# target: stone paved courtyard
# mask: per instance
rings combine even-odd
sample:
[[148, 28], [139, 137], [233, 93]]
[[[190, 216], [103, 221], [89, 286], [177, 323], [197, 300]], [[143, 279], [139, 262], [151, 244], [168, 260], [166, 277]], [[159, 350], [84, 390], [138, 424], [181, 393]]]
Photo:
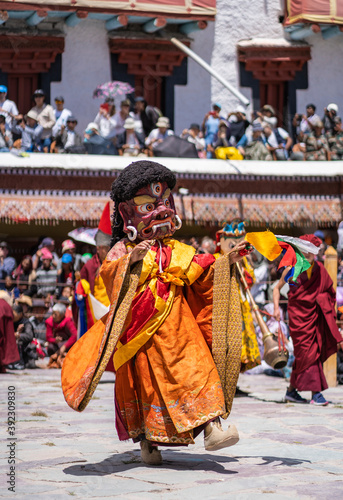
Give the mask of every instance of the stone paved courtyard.
[[[250, 393], [248, 397], [235, 398], [230, 420], [236, 424], [240, 433], [240, 442], [234, 447], [211, 453], [204, 451], [202, 435], [198, 437], [195, 445], [187, 448], [167, 448], [163, 450], [164, 463], [162, 467], [148, 467], [141, 463], [139, 446], [130, 442], [119, 442], [114, 427], [113, 390], [114, 374], [105, 374], [91, 402], [82, 414], [74, 412], [65, 404], [60, 385], [60, 371], [39, 369], [1, 375], [1, 411], [2, 437], [0, 498], [33, 499], [68, 499], [73, 497], [83, 499], [177, 500], [258, 499], [340, 499], [343, 494], [343, 385], [330, 389], [324, 395], [332, 402], [327, 408], [282, 403], [287, 383], [282, 379], [263, 375], [241, 376], [239, 386]], [[7, 491], [9, 442], [7, 431], [7, 386], [14, 386], [16, 394], [16, 481], [15, 492]]]

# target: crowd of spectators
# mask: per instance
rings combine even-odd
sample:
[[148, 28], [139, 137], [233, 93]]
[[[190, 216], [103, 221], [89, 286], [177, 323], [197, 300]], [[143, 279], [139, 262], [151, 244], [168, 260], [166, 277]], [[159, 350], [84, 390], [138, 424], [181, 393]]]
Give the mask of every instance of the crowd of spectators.
[[260, 111], [252, 113], [251, 120], [247, 119], [246, 109], [242, 106], [237, 106], [236, 110], [225, 117], [221, 115], [221, 104], [215, 103], [211, 112], [206, 114], [202, 126], [206, 144], [207, 158], [213, 157], [221, 159], [270, 160], [282, 161], [289, 160], [306, 161], [343, 160], [343, 136], [342, 121], [338, 114], [338, 106], [332, 102], [324, 110], [322, 120], [316, 113], [316, 107], [313, 103], [306, 106], [306, 114], [295, 114], [292, 123], [293, 134], [278, 125], [278, 121], [274, 108], [268, 104], [263, 106]]
[[[161, 111], [156, 107], [149, 105], [143, 97], [136, 97], [132, 103], [129, 99], [123, 99], [117, 111], [113, 98], [108, 98], [99, 106], [99, 111], [83, 132], [77, 131], [78, 120], [71, 110], [66, 109], [63, 96], [56, 96], [54, 100], [55, 108], [45, 102], [46, 97], [43, 89], [37, 89], [33, 95], [33, 108], [25, 115], [20, 114], [15, 103], [7, 98], [7, 87], [0, 84], [0, 152], [12, 151], [19, 154], [33, 152], [81, 154], [100, 154], [136, 157], [151, 156], [178, 156], [179, 141], [167, 138], [175, 135], [170, 126], [169, 118], [162, 115]], [[261, 160], [310, 160], [343, 160], [343, 136], [342, 121], [338, 114], [339, 109], [335, 103], [331, 103], [324, 109], [322, 118], [318, 115], [314, 104], [308, 104], [305, 114], [296, 113], [292, 120], [292, 131], [290, 132], [279, 126], [275, 110], [268, 103], [248, 118], [246, 108], [240, 105], [227, 115], [223, 114], [219, 103], [214, 103], [211, 111], [206, 114], [201, 125], [193, 123], [180, 134], [180, 138], [192, 144], [191, 156], [202, 158]], [[171, 145], [169, 151], [161, 145], [167, 140]]]
[[[10, 247], [6, 241], [0, 242], [0, 299], [4, 299], [11, 304], [15, 337], [20, 357], [19, 361], [9, 364], [8, 368], [13, 369], [36, 368], [38, 358], [49, 358], [49, 368], [61, 367], [65, 355], [77, 339], [78, 314], [76, 290], [82, 268], [99, 248], [82, 244], [81, 252], [77, 252], [76, 244], [70, 239], [64, 240], [56, 252], [54, 239], [43, 236], [31, 253], [26, 255], [17, 263], [11, 254]], [[256, 280], [251, 289], [254, 299], [261, 310], [273, 314], [273, 288], [280, 277], [282, 271], [278, 270], [279, 260], [269, 262], [255, 250], [248, 258], [253, 269]], [[206, 236], [201, 239], [196, 237], [180, 240], [193, 246], [198, 253], [216, 254], [216, 243], [211, 237]], [[343, 240], [342, 247], [339, 252], [337, 301], [338, 305], [338, 318], [343, 321]], [[323, 262], [327, 246], [332, 244], [331, 237], [318, 230], [315, 234], [323, 241], [317, 258]], [[284, 327], [287, 334], [287, 290], [281, 290], [282, 298], [280, 304], [285, 321]], [[262, 336], [256, 324], [256, 331], [263, 349]], [[269, 316], [265, 318], [271, 323], [273, 319]], [[343, 384], [343, 365], [341, 378]], [[343, 353], [339, 352], [341, 357], [343, 362]]]
[[77, 311], [74, 306], [75, 284], [80, 278], [79, 274], [84, 264], [92, 257], [91, 248], [87, 246], [83, 247], [83, 255], [77, 253], [75, 243], [70, 239], [63, 241], [58, 256], [56, 252], [54, 239], [44, 236], [32, 254], [25, 255], [17, 266], [16, 260], [10, 255], [10, 248], [6, 241], [0, 242], [0, 298], [5, 300], [12, 306], [14, 328], [20, 360], [8, 366], [13, 369], [35, 368], [39, 357], [49, 357], [51, 366], [61, 366], [63, 357], [77, 339]]

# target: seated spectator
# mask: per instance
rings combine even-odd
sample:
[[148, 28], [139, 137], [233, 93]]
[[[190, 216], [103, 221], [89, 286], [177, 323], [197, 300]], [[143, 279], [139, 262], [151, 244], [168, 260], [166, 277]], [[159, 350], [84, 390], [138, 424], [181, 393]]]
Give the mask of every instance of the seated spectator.
[[273, 156], [274, 160], [281, 161], [287, 160], [289, 157], [289, 151], [292, 145], [292, 140], [288, 132], [280, 127], [274, 129], [274, 131], [270, 125], [264, 125], [263, 131], [265, 138], [265, 144], [267, 149]]
[[111, 139], [106, 139], [100, 135], [97, 123], [91, 122], [87, 125], [84, 135], [84, 140], [83, 142], [86, 149], [86, 154], [111, 155], [116, 155], [117, 151]]
[[[228, 159], [235, 160], [241, 160], [244, 158], [240, 153], [230, 142], [231, 132], [230, 125], [225, 121], [220, 122], [218, 132], [214, 142], [213, 141], [212, 147], [216, 158], [224, 160]], [[208, 150], [211, 150], [209, 145]]]
[[55, 145], [58, 153], [79, 154], [85, 153], [85, 148], [81, 137], [75, 130], [77, 123], [77, 119], [73, 115], [69, 115], [67, 119], [66, 126], [61, 124], [60, 130], [55, 137], [56, 144]]
[[49, 356], [58, 353], [62, 356], [65, 355], [77, 340], [77, 331], [74, 323], [72, 319], [65, 316], [66, 312], [66, 305], [58, 303], [53, 306], [52, 312], [52, 316], [46, 320], [46, 339], [48, 344], [47, 351]]
[[64, 285], [68, 285], [72, 287], [75, 281], [75, 275], [73, 267], [73, 256], [69, 253], [64, 253], [61, 259], [61, 263], [62, 267], [58, 271], [58, 292], [57, 296], [58, 298], [62, 295], [63, 287]]
[[31, 314], [33, 305], [31, 297], [25, 295], [21, 295], [20, 297], [16, 299], [15, 303], [21, 305], [21, 306], [23, 310], [24, 317], [29, 318]]
[[218, 103], [214, 103], [212, 106], [212, 111], [208, 112], [205, 116], [202, 125], [202, 131], [204, 135], [206, 148], [207, 153], [206, 154], [207, 158], [212, 158], [213, 154], [213, 150], [212, 145], [218, 132], [219, 127], [219, 123], [225, 119], [220, 115], [221, 109], [221, 105]]
[[145, 145], [148, 146], [149, 150], [152, 152], [157, 145], [163, 142], [165, 138], [169, 136], [174, 135], [174, 132], [169, 128], [170, 126], [169, 119], [166, 117], [160, 117], [156, 124], [157, 128], [153, 129], [148, 136], [145, 141]]
[[32, 258], [29, 254], [23, 257], [21, 262], [17, 268], [13, 272], [12, 278], [16, 280], [16, 284], [21, 294], [31, 297], [36, 294], [37, 288], [34, 282], [36, 277], [36, 273], [33, 269]]
[[124, 99], [121, 103], [120, 105], [120, 109], [116, 114], [115, 112], [114, 118], [116, 123], [115, 128], [115, 135], [118, 136], [123, 133], [125, 132], [124, 125], [124, 124], [130, 113], [130, 102], [128, 99]]
[[6, 366], [19, 362], [20, 358], [14, 333], [12, 302], [10, 296], [4, 291], [0, 289], [0, 319], [1, 317], [0, 326], [0, 374], [6, 373]]
[[8, 294], [10, 295], [13, 302], [19, 297], [20, 293], [20, 292], [16, 284], [13, 280], [11, 275], [7, 275], [5, 279], [5, 288]]
[[214, 254], [216, 250], [216, 245], [213, 239], [207, 236], [204, 236], [201, 241], [200, 248], [198, 249], [198, 253], [203, 254]]
[[277, 118], [275, 115], [275, 111], [274, 109], [271, 105], [267, 104], [261, 108], [260, 112], [257, 112], [257, 115], [261, 122], [263, 127], [265, 123], [266, 124], [270, 125], [271, 128], [274, 129], [277, 127]]
[[12, 119], [16, 117], [19, 113], [16, 105], [14, 101], [7, 99], [7, 94], [8, 90], [6, 86], [4, 85], [0, 85], [0, 113], [5, 116], [6, 122], [6, 128], [9, 129], [11, 128]]
[[321, 120], [317, 120], [317, 121], [313, 123], [313, 131], [305, 137], [304, 141], [306, 150], [304, 155], [306, 161], [321, 161], [330, 160], [330, 156], [329, 147], [326, 137], [322, 133], [323, 128], [323, 124]]
[[0, 290], [5, 290], [5, 280], [6, 276], [11, 276], [14, 270], [16, 265], [16, 261], [13, 257], [9, 256], [9, 249], [8, 244], [3, 240], [0, 244]]
[[158, 120], [162, 115], [161, 111], [156, 107], [149, 105], [143, 97], [139, 96], [135, 98], [135, 103], [133, 117], [135, 121], [135, 130], [140, 133], [143, 133], [146, 138], [155, 127]]
[[117, 136], [117, 141], [116, 145], [120, 156], [126, 156], [135, 157], [139, 155], [143, 155], [146, 156], [145, 152], [144, 135], [139, 133], [135, 131], [135, 121], [132, 117], [128, 117], [125, 121], [124, 126], [125, 131]]
[[69, 285], [65, 285], [62, 290], [61, 297], [63, 299], [67, 299], [68, 302], [72, 302], [73, 300], [73, 287]]
[[[76, 253], [76, 246], [74, 242], [70, 239], [69, 239], [62, 241], [62, 256], [65, 254], [70, 254], [72, 257], [73, 267], [74, 271], [79, 271], [81, 268], [81, 255], [78, 253]], [[62, 269], [62, 258], [60, 258], [58, 264], [58, 269]]]
[[97, 126], [97, 131], [99, 135], [105, 139], [113, 139], [117, 133], [116, 129], [117, 123], [115, 116], [115, 110], [114, 99], [109, 98], [104, 101], [100, 106], [99, 111], [94, 120], [94, 122]]
[[28, 319], [24, 317], [23, 309], [21, 305], [16, 304], [12, 306], [14, 320], [14, 324], [15, 336], [17, 340], [17, 344], [20, 357], [20, 361], [12, 366], [11, 365], [11, 369], [19, 370], [23, 370], [25, 368], [36, 368], [35, 361], [37, 357], [34, 347], [30, 345], [34, 337], [32, 324]]
[[13, 144], [13, 142], [12, 133], [7, 129], [6, 128], [6, 120], [5, 116], [1, 114], [0, 117], [0, 152], [9, 152]]
[[68, 118], [72, 115], [72, 112], [64, 107], [64, 100], [63, 96], [56, 96], [55, 99], [55, 103], [56, 109], [54, 109], [54, 113], [56, 121], [56, 122], [52, 129], [52, 134], [55, 139], [57, 135], [61, 132], [62, 125], [64, 128], [66, 127]]
[[37, 286], [37, 296], [46, 298], [50, 295], [56, 295], [57, 291], [56, 289], [57, 283], [57, 270], [52, 264], [53, 255], [51, 253], [47, 248], [42, 248], [41, 253], [42, 267], [37, 270], [36, 280]]
[[300, 136], [300, 140], [302, 140], [304, 135], [310, 133], [313, 129], [312, 124], [321, 118], [316, 114], [315, 115], [316, 107], [314, 104], [308, 104], [306, 108], [306, 115], [301, 115], [297, 113], [293, 119], [293, 126], [296, 127], [296, 135]]
[[49, 306], [46, 300], [42, 299], [33, 299], [32, 304], [32, 315], [29, 319], [33, 327], [34, 333], [34, 338], [40, 341], [43, 348], [48, 346], [43, 345], [46, 343], [46, 321], [50, 316], [48, 312]]
[[234, 147], [240, 140], [244, 134], [246, 130], [250, 124], [246, 117], [246, 112], [245, 108], [240, 104], [233, 113], [229, 113], [228, 118], [230, 129], [231, 134], [230, 141]]
[[324, 110], [323, 125], [325, 133], [330, 132], [330, 133], [334, 133], [335, 126], [335, 122], [334, 120], [335, 118], [338, 114], [338, 108], [337, 104], [333, 103], [330, 103]]
[[38, 116], [36, 112], [31, 109], [24, 118], [23, 115], [19, 115], [14, 123], [11, 128], [12, 132], [21, 138], [20, 150], [27, 152], [36, 152], [41, 151], [41, 139], [43, 131], [43, 127], [38, 124]]
[[38, 123], [44, 128], [41, 135], [40, 146], [45, 153], [49, 152], [52, 138], [52, 129], [56, 122], [54, 111], [51, 105], [45, 103], [45, 92], [41, 89], [37, 89], [34, 94], [33, 97], [35, 104], [31, 111], [34, 111], [37, 115]]
[[244, 157], [244, 159], [248, 160], [263, 161], [269, 161], [273, 159], [271, 155], [264, 144], [262, 136], [263, 128], [262, 130], [262, 125], [259, 120], [255, 120], [252, 125], [251, 130], [246, 132], [238, 143], [237, 147], [240, 152]]
[[205, 144], [205, 140], [198, 124], [194, 123], [192, 123], [189, 129], [184, 129], [180, 137], [187, 140], [193, 144], [194, 144], [198, 152], [199, 157], [205, 157], [204, 153], [206, 145]]
[[334, 132], [326, 132], [326, 138], [327, 138], [330, 151], [330, 160], [336, 161], [343, 160], [343, 134], [342, 121], [340, 117], [336, 116], [334, 119], [335, 125]]
[[43, 248], [45, 248], [51, 253], [53, 258], [52, 263], [53, 267], [57, 267], [58, 261], [59, 259], [55, 251], [55, 242], [52, 238], [48, 237], [44, 237], [38, 247], [38, 248], [37, 252], [33, 255], [32, 259], [33, 269], [35, 270], [40, 267], [42, 266], [42, 252]]

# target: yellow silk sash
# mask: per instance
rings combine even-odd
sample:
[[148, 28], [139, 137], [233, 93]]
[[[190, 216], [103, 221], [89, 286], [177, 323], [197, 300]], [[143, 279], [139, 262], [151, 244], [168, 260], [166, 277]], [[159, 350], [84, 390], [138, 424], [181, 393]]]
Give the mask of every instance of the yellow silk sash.
[[[134, 356], [137, 352], [151, 337], [158, 329], [170, 312], [174, 301], [175, 296], [176, 286], [191, 285], [203, 272], [203, 268], [192, 260], [196, 250], [175, 240], [166, 239], [162, 242], [171, 248], [171, 259], [168, 267], [164, 269], [162, 273], [159, 272], [159, 266], [156, 260], [156, 252], [150, 249], [143, 261], [143, 265], [138, 287], [135, 298], [149, 287], [150, 290], [155, 300], [154, 306], [157, 311], [154, 315], [132, 339], [126, 344], [122, 344], [119, 340], [113, 359], [115, 371], [126, 362]], [[171, 284], [168, 296], [166, 300], [158, 296], [157, 291], [158, 280]], [[128, 243], [127, 248], [133, 248], [134, 244]], [[130, 325], [126, 324], [123, 331]]]

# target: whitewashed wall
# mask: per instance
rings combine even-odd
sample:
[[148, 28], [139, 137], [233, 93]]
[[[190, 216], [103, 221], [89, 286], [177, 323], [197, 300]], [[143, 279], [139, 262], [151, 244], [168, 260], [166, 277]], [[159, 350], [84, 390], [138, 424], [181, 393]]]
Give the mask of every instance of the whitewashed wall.
[[63, 95], [65, 99], [65, 107], [71, 110], [78, 120], [77, 130], [82, 133], [88, 123], [94, 120], [100, 104], [103, 101], [99, 99], [93, 99], [92, 94], [97, 85], [104, 83], [111, 80], [110, 55], [108, 45], [108, 35], [103, 21], [87, 19], [82, 21], [76, 27], [69, 27], [65, 26], [66, 31], [65, 44], [65, 50], [62, 56], [62, 81], [51, 83], [51, 97], [52, 105], [55, 95]]
[[[239, 88], [239, 66], [237, 60], [237, 44], [240, 40], [252, 38], [278, 38], [283, 36], [283, 30], [281, 25], [278, 21], [278, 17], [281, 11], [279, 0], [241, 0], [238, 2], [234, 0], [217, 0], [217, 13], [215, 27], [215, 39], [214, 48], [212, 56], [212, 64], [213, 68], [220, 72], [231, 84], [237, 88], [251, 101], [251, 90], [246, 88]], [[240, 102], [228, 90], [224, 89], [220, 83], [213, 79], [212, 88], [212, 100], [221, 102], [224, 114], [235, 109]]]
[[[201, 124], [206, 113], [211, 110], [211, 75], [192, 59], [188, 57], [188, 84], [185, 86], [175, 86], [175, 102], [174, 127], [176, 133], [181, 133], [184, 128], [188, 128], [191, 123], [196, 123]], [[209, 64], [211, 64], [211, 60], [214, 42], [214, 24], [212, 21], [205, 30], [193, 33], [190, 35], [193, 40], [191, 44], [191, 49]]]
[[317, 106], [317, 112], [321, 118], [324, 114], [324, 107], [333, 102], [337, 104], [339, 108], [339, 115], [343, 116], [343, 92], [342, 88], [343, 72], [343, 34], [337, 36], [325, 41], [319, 33], [306, 39], [306, 42], [311, 45], [311, 54], [312, 58], [308, 63], [308, 74], [309, 85], [307, 90], [297, 90], [297, 108], [298, 112], [304, 113], [307, 104], [312, 103]]
[[[239, 70], [236, 45], [239, 41], [251, 38], [284, 38], [284, 29], [277, 19], [281, 12], [279, 0], [217, 0], [217, 15], [215, 23], [210, 23], [205, 30], [191, 34], [192, 41], [191, 48], [247, 97], [251, 101], [251, 89], [239, 87]], [[51, 83], [51, 95], [52, 103], [55, 96], [61, 94], [65, 97], [65, 104], [79, 119], [78, 129], [81, 133], [88, 123], [95, 118], [101, 100], [92, 98], [92, 93], [96, 86], [111, 79], [110, 56], [108, 46], [108, 35], [103, 21], [86, 19], [73, 28], [66, 27], [65, 51], [62, 55], [62, 81]], [[297, 107], [299, 112], [304, 111], [307, 103], [314, 102], [318, 107], [320, 116], [328, 102], [336, 102], [343, 115], [343, 94], [341, 87], [343, 72], [343, 34], [326, 41], [318, 34], [306, 39], [311, 46], [312, 60], [308, 62], [309, 76], [309, 89], [297, 91]], [[175, 87], [175, 132], [179, 133], [192, 122], [201, 123], [205, 114], [210, 110], [212, 102], [221, 102], [223, 116], [235, 109], [239, 103], [238, 99], [234, 96], [195, 62], [189, 58], [188, 63], [188, 85]]]

